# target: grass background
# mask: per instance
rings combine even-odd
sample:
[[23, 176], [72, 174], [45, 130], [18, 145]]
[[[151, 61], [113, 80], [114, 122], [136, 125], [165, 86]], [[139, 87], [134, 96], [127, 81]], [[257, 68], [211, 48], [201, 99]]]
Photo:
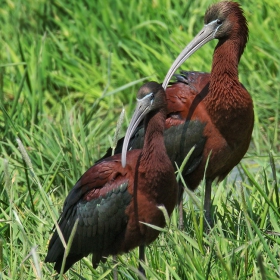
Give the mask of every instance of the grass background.
[[[100, 157], [113, 142], [115, 127], [122, 108], [126, 108], [126, 116], [120, 136], [124, 134], [125, 129], [134, 107], [136, 90], [147, 80], [162, 81], [174, 58], [202, 27], [205, 10], [213, 2], [208, 0], [196, 1], [157, 0], [147, 1], [110, 0], [106, 1], [26, 0], [22, 1], [2, 0], [0, 7], [0, 157], [0, 279], [53, 279], [53, 265], [44, 263], [50, 231], [61, 210], [65, 197], [82, 173]], [[240, 63], [239, 72], [240, 79], [252, 95], [255, 108], [255, 123], [251, 145], [246, 156], [230, 176], [214, 188], [213, 213], [216, 222], [213, 231], [206, 237], [202, 232], [201, 209], [204, 183], [185, 203], [185, 227], [182, 232], [177, 229], [177, 211], [172, 215], [170, 224], [159, 237], [147, 250], [146, 274], [148, 279], [280, 279], [279, 172], [280, 163], [279, 120], [280, 88], [279, 53], [280, 37], [280, 3], [276, 0], [250, 0], [242, 4], [249, 25], [250, 35], [249, 42]], [[111, 259], [96, 270], [92, 269], [90, 258], [85, 258], [64, 275], [64, 279], [112, 279], [112, 269], [114, 265]], [[185, 62], [182, 69], [210, 71], [213, 49], [217, 42], [210, 42]], [[138, 250], [119, 257], [116, 267], [119, 273], [119, 279], [133, 279], [137, 278]]]

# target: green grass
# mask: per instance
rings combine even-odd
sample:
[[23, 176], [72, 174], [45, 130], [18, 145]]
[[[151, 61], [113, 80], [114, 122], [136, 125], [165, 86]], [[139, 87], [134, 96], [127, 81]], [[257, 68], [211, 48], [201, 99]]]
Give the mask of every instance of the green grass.
[[[143, 82], [149, 80], [162, 81], [172, 61], [203, 25], [203, 15], [211, 1], [186, 1], [164, 0], [142, 1], [65, 1], [61, 0], [19, 1], [8, 0], [1, 1], [0, 14], [0, 132], [0, 279], [53, 279], [53, 265], [44, 263], [50, 231], [62, 208], [64, 199], [81, 174], [99, 158], [113, 142], [115, 127], [124, 106], [127, 114], [120, 135], [122, 136], [135, 104], [135, 93]], [[279, 49], [280, 41], [279, 1], [254, 0], [242, 4], [249, 24], [250, 34], [249, 42], [240, 63], [239, 72], [240, 79], [252, 95], [255, 109], [255, 123], [251, 146], [245, 157], [234, 173], [214, 188], [213, 213], [215, 220], [215, 227], [207, 237], [202, 232], [201, 208], [203, 193], [203, 182], [195, 194], [194, 199], [188, 198], [185, 203], [185, 228], [180, 232], [177, 227], [177, 209], [172, 216], [170, 224], [153, 244], [147, 250], [147, 262], [145, 266], [148, 279], [280, 279], [280, 219], [279, 208], [280, 127], [279, 115], [280, 93]], [[114, 263], [111, 258], [96, 270], [92, 269], [90, 258], [85, 258], [65, 274], [65, 279], [112, 279]], [[211, 42], [200, 50], [185, 63], [182, 68], [191, 70], [210, 71], [213, 48], [217, 42]], [[138, 250], [118, 257], [116, 267], [119, 273], [119, 279], [133, 279], [137, 278]]]

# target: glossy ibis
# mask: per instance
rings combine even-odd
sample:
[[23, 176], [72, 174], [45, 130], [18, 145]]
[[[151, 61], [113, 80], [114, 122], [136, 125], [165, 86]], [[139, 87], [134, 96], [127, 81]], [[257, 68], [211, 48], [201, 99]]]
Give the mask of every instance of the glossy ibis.
[[[73, 264], [85, 256], [92, 254], [92, 264], [95, 269], [101, 261], [106, 261], [106, 256], [119, 254], [140, 246], [140, 258], [144, 259], [144, 246], [154, 241], [160, 232], [142, 223], [143, 222], [161, 227], [165, 227], [165, 219], [163, 213], [157, 206], [164, 206], [170, 216], [176, 204], [178, 188], [172, 165], [167, 155], [163, 138], [164, 125], [166, 117], [166, 101], [165, 92], [160, 84], [153, 82], [149, 82], [141, 87], [137, 95], [137, 106], [127, 131], [124, 142], [122, 155], [118, 154], [100, 161], [85, 172], [70, 192], [65, 201], [62, 213], [57, 222], [67, 244], [74, 224], [78, 220], [77, 228], [69, 254], [67, 258], [63, 272], [67, 271]], [[55, 262], [54, 270], [60, 272], [65, 249], [56, 229], [49, 243], [48, 253], [45, 262]], [[142, 150], [135, 150], [127, 152], [127, 146], [130, 137], [143, 117], [145, 130], [144, 145]]]
[[[193, 144], [186, 135], [192, 135], [192, 139], [198, 140], [195, 150], [195, 156], [190, 159], [183, 173], [184, 180], [190, 190], [195, 190], [203, 178], [208, 157], [209, 161], [205, 175], [206, 183], [204, 206], [206, 220], [211, 226], [211, 187], [213, 180], [221, 181], [240, 161], [245, 154], [249, 146], [254, 122], [254, 116], [252, 100], [248, 92], [238, 79], [238, 64], [248, 39], [248, 31], [247, 22], [239, 3], [225, 1], [214, 4], [207, 9], [204, 18], [204, 26], [195, 38], [190, 42], [176, 59], [164, 79], [163, 86], [166, 90], [168, 113], [165, 125], [167, 129], [164, 134], [168, 154], [172, 162], [176, 160], [179, 167], [184, 157]], [[168, 83], [175, 72], [188, 57], [205, 44], [212, 39], [219, 39], [214, 51], [211, 73], [195, 72], [184, 72], [180, 75], [175, 75], [178, 80], [167, 87]], [[128, 149], [140, 148], [143, 131], [140, 126], [132, 139]], [[177, 135], [174, 134], [174, 127], [177, 127]], [[117, 150], [121, 148], [122, 139]]]

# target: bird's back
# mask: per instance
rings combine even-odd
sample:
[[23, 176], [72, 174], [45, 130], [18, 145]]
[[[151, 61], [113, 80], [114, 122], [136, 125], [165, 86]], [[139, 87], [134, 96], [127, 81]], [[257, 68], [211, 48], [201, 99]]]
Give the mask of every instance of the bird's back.
[[[138, 246], [148, 244], [155, 240], [159, 232], [141, 223], [144, 222], [164, 227], [165, 223], [163, 213], [156, 207], [165, 203], [158, 199], [158, 193], [149, 190], [154, 187], [151, 185], [145, 185], [145, 176], [146, 172], [136, 172], [141, 169], [141, 165], [139, 166], [136, 159], [140, 157], [141, 151], [137, 149], [127, 153], [127, 164], [125, 170], [121, 165], [121, 156], [120, 154], [104, 159], [86, 171], [73, 188], [68, 195], [65, 201], [62, 214], [59, 219], [58, 224], [66, 242], [68, 242], [75, 223], [78, 220], [77, 228], [65, 266], [64, 272], [68, 270], [72, 265], [83, 257], [92, 253], [92, 261], [93, 267], [97, 267], [100, 260], [104, 261], [107, 256], [126, 252]], [[49, 243], [49, 249], [45, 261], [48, 262], [55, 262], [55, 270], [59, 272], [61, 268], [64, 253], [65, 249], [61, 241], [56, 229]], [[166, 202], [170, 214], [175, 206], [177, 194], [177, 186], [175, 178], [168, 187], [170, 190], [170, 196]], [[171, 178], [170, 173], [168, 178], [160, 178], [154, 183], [157, 185], [163, 185]]]

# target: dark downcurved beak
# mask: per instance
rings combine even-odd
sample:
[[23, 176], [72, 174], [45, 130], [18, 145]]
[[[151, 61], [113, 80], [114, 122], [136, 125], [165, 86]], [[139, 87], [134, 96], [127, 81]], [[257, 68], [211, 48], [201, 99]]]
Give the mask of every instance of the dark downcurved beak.
[[163, 87], [165, 91], [171, 78], [175, 72], [183, 63], [186, 60], [196, 51], [201, 47], [211, 40], [215, 38], [215, 34], [218, 28], [216, 21], [214, 21], [204, 26], [202, 29], [196, 36], [184, 49], [178, 56], [168, 71], [168, 72], [163, 82], [162, 87]]
[[129, 125], [127, 130], [125, 136], [122, 149], [122, 153], [121, 158], [122, 166], [125, 167], [126, 165], [126, 161], [127, 149], [129, 142], [130, 139], [138, 125], [145, 116], [149, 110], [150, 102], [148, 98], [144, 98], [140, 100], [138, 98], [136, 108]]

